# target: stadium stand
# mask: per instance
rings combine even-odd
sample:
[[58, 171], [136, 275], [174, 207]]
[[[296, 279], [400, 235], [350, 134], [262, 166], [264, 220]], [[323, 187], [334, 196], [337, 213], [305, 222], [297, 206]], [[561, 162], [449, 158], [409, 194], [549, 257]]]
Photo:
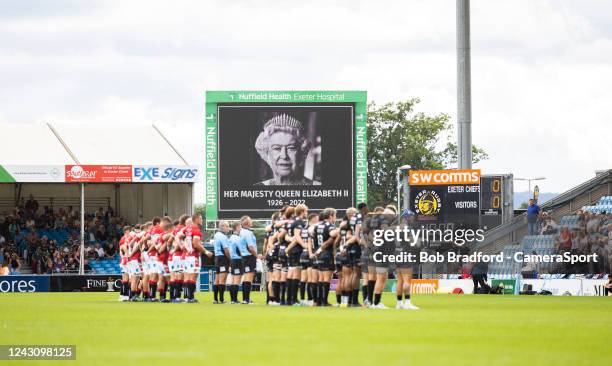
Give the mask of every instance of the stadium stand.
[[[27, 201], [23, 201], [7, 215], [0, 216], [0, 235], [3, 239], [0, 243], [0, 261], [8, 266], [12, 274], [24, 274], [77, 273], [79, 268], [80, 224], [79, 220], [80, 214], [69, 206], [56, 209], [51, 206], [39, 207], [38, 199], [30, 197]], [[119, 273], [118, 241], [122, 234], [122, 227], [126, 224], [123, 218], [115, 216], [112, 208], [99, 207], [96, 211], [85, 214], [86, 235], [85, 240], [85, 266], [86, 272], [106, 274]], [[9, 259], [14, 257], [18, 256], [19, 268], [15, 268]]]
[[[557, 226], [548, 213], [544, 213], [539, 221], [540, 229], [540, 235], [524, 236], [520, 244], [504, 246], [501, 251], [505, 257], [512, 256], [518, 251], [531, 254], [547, 255], [558, 254], [569, 252], [573, 254], [595, 254], [597, 258], [597, 263], [579, 264], [572, 265], [566, 264], [541, 263], [529, 269], [535, 271], [536, 275], [542, 276], [558, 274], [571, 275], [580, 274], [594, 276], [612, 273], [612, 196], [602, 196], [595, 204], [582, 207], [575, 214], [562, 216]], [[509, 278], [524, 271], [520, 263], [505, 262], [492, 264], [489, 269], [489, 273], [492, 277], [501, 278]]]

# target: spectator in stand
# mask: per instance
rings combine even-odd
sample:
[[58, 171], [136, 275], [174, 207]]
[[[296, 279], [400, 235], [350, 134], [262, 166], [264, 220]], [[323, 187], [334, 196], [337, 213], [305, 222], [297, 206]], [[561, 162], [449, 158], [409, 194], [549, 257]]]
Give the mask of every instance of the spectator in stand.
[[38, 201], [35, 200], [32, 194], [31, 193], [27, 202], [26, 200], [25, 206], [26, 212], [29, 218], [30, 217], [34, 217], [39, 207]]
[[[537, 278], [537, 273], [536, 264], [533, 262], [526, 262], [522, 268], [521, 270], [521, 274], [523, 278], [528, 279], [532, 279]], [[536, 251], [531, 252], [533, 255], [537, 255]]]
[[94, 250], [96, 254], [96, 258], [99, 259], [97, 260], [104, 259], [105, 255], [104, 250], [101, 246], [100, 243], [96, 243], [95, 246]]
[[108, 240], [108, 236], [106, 232], [106, 229], [104, 225], [100, 224], [98, 227], [98, 231], [97, 229], [95, 236], [97, 241], [101, 242], [105, 242]]
[[559, 237], [559, 246], [557, 250], [560, 252], [570, 251], [572, 246], [572, 242], [571, 233], [566, 225], [562, 225]]
[[77, 273], [79, 270], [79, 262], [72, 256], [70, 256], [66, 265], [66, 272], [75, 273]]
[[86, 272], [93, 273], [94, 271], [90, 265], [89, 266], [89, 262], [86, 258], [84, 261], [84, 272]]
[[65, 264], [64, 259], [58, 250], [54, 253], [53, 264], [53, 272], [56, 273], [60, 273], [64, 271], [65, 269]]
[[543, 216], [543, 224], [542, 228], [540, 232], [540, 235], [551, 235], [557, 233], [559, 226], [552, 218], [548, 213], [544, 213]]
[[540, 213], [540, 208], [534, 199], [529, 199], [529, 205], [527, 209], [528, 235], [538, 235], [538, 220]]
[[11, 258], [9, 262], [9, 269], [10, 275], [18, 275], [20, 274], [21, 266], [21, 261], [19, 258], [16, 253], [12, 253]]
[[114, 242], [109, 242], [104, 249], [106, 259], [113, 259], [117, 253], [117, 248]]

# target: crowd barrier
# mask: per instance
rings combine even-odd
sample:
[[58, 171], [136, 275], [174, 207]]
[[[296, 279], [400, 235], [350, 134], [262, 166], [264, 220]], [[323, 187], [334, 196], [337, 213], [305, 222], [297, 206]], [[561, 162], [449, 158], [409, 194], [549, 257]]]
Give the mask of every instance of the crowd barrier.
[[[0, 292], [4, 293], [11, 292], [110, 292], [119, 291], [121, 284], [121, 275], [96, 275], [36, 275], [0, 276]], [[505, 294], [517, 294], [525, 284], [531, 285], [533, 291], [538, 292], [542, 290], [550, 291], [554, 295], [589, 296], [605, 296], [604, 286], [608, 280], [588, 279], [518, 279], [490, 280], [489, 285], [503, 284]], [[416, 279], [411, 281], [411, 291], [415, 294], [445, 294], [452, 293], [456, 289], [461, 289], [464, 293], [469, 294], [473, 292], [473, 283], [471, 279]], [[201, 273], [199, 279], [199, 291], [210, 291], [210, 284], [215, 276], [208, 270]], [[396, 292], [397, 282], [395, 279], [387, 281], [384, 292]], [[338, 280], [332, 280], [331, 291], [335, 290]], [[258, 286], [254, 291], [260, 290]]]

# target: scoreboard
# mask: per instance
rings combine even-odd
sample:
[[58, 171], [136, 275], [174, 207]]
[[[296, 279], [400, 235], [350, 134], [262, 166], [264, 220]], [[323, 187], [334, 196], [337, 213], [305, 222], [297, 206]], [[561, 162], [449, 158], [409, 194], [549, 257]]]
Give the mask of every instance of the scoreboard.
[[482, 229], [487, 230], [491, 229], [504, 223], [511, 219], [513, 215], [513, 198], [512, 175], [509, 174], [501, 175], [484, 175], [481, 177], [480, 194], [480, 201], [481, 205], [480, 210], [480, 225]]
[[411, 170], [409, 174], [410, 194], [410, 210], [415, 213], [417, 222], [430, 228], [451, 229], [478, 229], [480, 225], [479, 219], [480, 201], [480, 170]]
[[430, 228], [455, 229], [478, 229], [489, 230], [510, 220], [513, 216], [513, 190], [511, 174], [486, 175], [480, 176], [480, 170], [410, 170], [408, 179], [410, 190], [410, 210], [415, 213], [417, 222]]

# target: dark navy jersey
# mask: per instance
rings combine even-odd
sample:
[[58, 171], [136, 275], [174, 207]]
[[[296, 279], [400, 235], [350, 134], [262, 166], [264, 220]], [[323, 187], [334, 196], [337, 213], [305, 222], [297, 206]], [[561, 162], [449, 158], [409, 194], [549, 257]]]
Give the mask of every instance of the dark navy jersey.
[[[315, 236], [313, 241], [314, 245], [313, 244], [313, 249], [318, 250], [331, 236], [331, 232], [336, 226], [326, 221], [318, 224], [315, 228]], [[325, 250], [326, 251], [331, 252], [333, 249], [333, 245], [329, 245]]]
[[304, 233], [306, 230], [307, 225], [305, 221], [304, 220], [300, 218], [296, 218], [296, 219], [292, 221], [291, 226], [288, 231], [288, 234], [293, 238], [295, 234], [295, 230], [298, 229], [300, 230], [300, 236], [306, 245], [307, 241], [308, 240], [304, 240]]
[[286, 243], [288, 244], [292, 241], [288, 239], [291, 237], [293, 237], [293, 224], [295, 220], [291, 219], [292, 220], [287, 220], [287, 221], [283, 226], [282, 228], [284, 229], [286, 233], [283, 239], [285, 242]]
[[340, 233], [341, 245], [343, 245], [346, 243], [347, 237], [350, 231], [351, 231], [351, 227], [350, 227], [348, 222], [346, 221], [342, 221], [340, 225]]
[[303, 222], [303, 226], [301, 229], [300, 235], [305, 246], [307, 246], [310, 235], [309, 234], [309, 225], [305, 222]]
[[356, 226], [361, 224], [363, 220], [361, 213], [358, 213], [354, 215], [349, 219], [348, 224], [350, 226], [350, 230], [354, 233], [356, 232]]

